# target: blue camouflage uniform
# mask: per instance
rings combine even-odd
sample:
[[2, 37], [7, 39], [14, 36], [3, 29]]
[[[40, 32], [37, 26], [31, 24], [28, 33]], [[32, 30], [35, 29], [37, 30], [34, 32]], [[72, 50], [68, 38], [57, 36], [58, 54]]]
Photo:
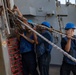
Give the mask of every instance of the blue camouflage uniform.
[[[38, 38], [39, 45], [38, 43], [37, 48], [37, 53], [38, 59], [38, 63], [40, 74], [41, 75], [49, 75], [49, 67], [51, 56], [50, 54], [52, 49], [52, 45], [51, 45], [39, 37]], [[47, 31], [44, 31], [41, 35], [45, 37], [47, 39], [52, 42], [53, 41], [52, 36], [50, 32], [46, 30]]]
[[[20, 40], [20, 52], [22, 56], [22, 62], [24, 75], [30, 75], [28, 74], [34, 75], [38, 75], [38, 73], [36, 69], [37, 66], [36, 61], [36, 56], [34, 50], [34, 44], [31, 43], [26, 40], [25, 38], [21, 37]], [[29, 39], [33, 40], [34, 39], [33, 35], [29, 37], [31, 38]], [[24, 32], [25, 37], [26, 36], [26, 32]]]
[[[60, 71], [60, 75], [70, 75], [70, 71], [72, 71], [74, 75], [76, 75], [76, 62], [73, 61], [66, 56], [64, 54], [63, 61]], [[71, 40], [71, 47], [69, 52], [66, 52], [69, 54], [75, 58], [76, 58], [76, 40], [72, 39]], [[65, 47], [67, 43], [68, 38], [67, 37], [63, 37], [65, 38], [62, 38], [61, 42], [61, 46], [64, 51], [65, 49]], [[73, 37], [76, 38], [76, 36]]]

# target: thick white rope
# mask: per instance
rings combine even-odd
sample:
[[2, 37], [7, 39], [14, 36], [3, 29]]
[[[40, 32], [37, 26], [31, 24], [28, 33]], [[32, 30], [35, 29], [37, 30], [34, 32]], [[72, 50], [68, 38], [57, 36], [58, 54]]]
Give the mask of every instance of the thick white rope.
[[[37, 23], [33, 23], [34, 25], [45, 28], [49, 30], [54, 32], [63, 36], [66, 36], [66, 34], [58, 31], [54, 29], [51, 29], [47, 27], [42, 25], [38, 25]], [[12, 11], [7, 8], [8, 11], [12, 13], [10, 14], [12, 14], [18, 17], [18, 15], [14, 14]], [[70, 38], [76, 40], [76, 38], [72, 37]], [[24, 16], [23, 18], [25, 19]]]
[[29, 26], [23, 22], [19, 19], [17, 17], [17, 20], [23, 24], [25, 26], [35, 33], [44, 40], [50, 44], [55, 48], [61, 52], [70, 59], [75, 62], [76, 62], [76, 59], [70, 55], [62, 49], [47, 39], [37, 32]]

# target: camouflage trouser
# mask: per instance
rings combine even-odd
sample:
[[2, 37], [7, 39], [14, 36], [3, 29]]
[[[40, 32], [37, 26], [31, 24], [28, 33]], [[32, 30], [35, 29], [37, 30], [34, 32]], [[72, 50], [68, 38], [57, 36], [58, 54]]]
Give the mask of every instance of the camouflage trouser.
[[49, 66], [51, 58], [51, 57], [50, 53], [44, 53], [43, 55], [38, 58], [38, 63], [40, 74], [41, 75], [49, 75]]
[[30, 75], [28, 74], [33, 75], [38, 75], [38, 73], [36, 69], [37, 66], [35, 53], [31, 51], [31, 52], [26, 53], [22, 54], [22, 59], [23, 69], [24, 75]]
[[76, 65], [73, 65], [66, 63], [63, 62], [62, 66], [61, 64], [60, 75], [70, 75], [71, 72], [73, 72], [73, 75], [76, 75]]

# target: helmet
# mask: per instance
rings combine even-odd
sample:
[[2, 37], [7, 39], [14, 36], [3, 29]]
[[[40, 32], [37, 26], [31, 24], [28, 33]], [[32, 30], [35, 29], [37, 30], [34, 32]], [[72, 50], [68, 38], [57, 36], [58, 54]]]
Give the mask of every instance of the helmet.
[[28, 20], [27, 22], [33, 27], [34, 27], [34, 24], [32, 20]]
[[28, 23], [31, 24], [34, 22], [32, 20], [28, 20]]
[[72, 23], [67, 23], [65, 27], [65, 30], [72, 29], [76, 29], [76, 26]]
[[42, 26], [43, 25], [50, 28], [51, 26], [49, 22], [42, 22]]

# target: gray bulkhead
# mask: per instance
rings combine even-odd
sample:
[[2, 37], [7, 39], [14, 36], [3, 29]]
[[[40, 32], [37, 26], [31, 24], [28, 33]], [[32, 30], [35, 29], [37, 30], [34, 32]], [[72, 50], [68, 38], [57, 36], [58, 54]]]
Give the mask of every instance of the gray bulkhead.
[[[17, 5], [22, 13], [27, 19], [31, 19], [36, 23], [40, 23], [44, 21], [46, 21], [50, 22], [54, 29], [63, 31], [64, 33], [64, 28], [66, 23], [68, 22], [72, 22], [76, 24], [76, 6], [75, 5], [71, 5], [67, 6], [62, 4], [59, 4], [57, 8], [55, 0], [14, 0], [16, 5]], [[60, 65], [61, 65], [62, 61], [63, 54], [60, 52], [55, 48], [53, 48], [51, 54], [52, 55], [51, 58], [52, 56], [51, 63], [51, 64]], [[58, 34], [54, 33], [53, 34], [54, 39], [53, 37], [53, 39], [55, 44], [59, 46], [60, 47], [61, 38], [62, 36]], [[59, 15], [59, 17], [56, 16]]]

